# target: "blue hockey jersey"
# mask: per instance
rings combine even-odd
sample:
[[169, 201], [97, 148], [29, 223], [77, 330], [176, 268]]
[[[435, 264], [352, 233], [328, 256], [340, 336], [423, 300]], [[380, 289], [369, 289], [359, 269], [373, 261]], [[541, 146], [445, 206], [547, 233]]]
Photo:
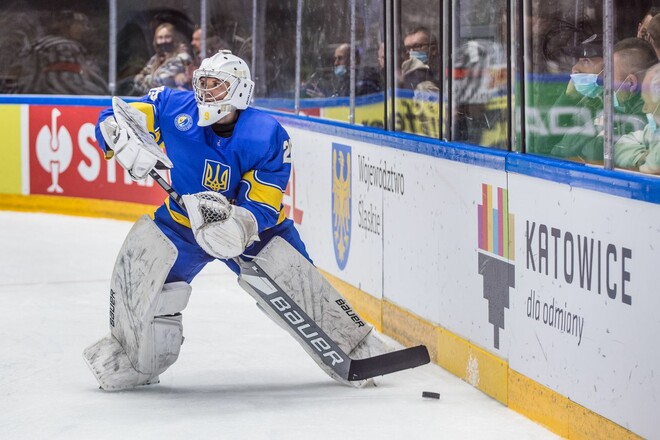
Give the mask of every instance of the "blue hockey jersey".
[[[260, 233], [286, 220], [282, 208], [282, 198], [289, 178], [291, 166], [291, 146], [289, 136], [281, 125], [270, 115], [252, 108], [241, 110], [232, 135], [227, 138], [217, 136], [211, 127], [199, 127], [197, 106], [193, 93], [160, 87], [152, 90], [139, 101], [130, 104], [147, 115], [148, 129], [158, 144], [164, 149], [174, 165], [170, 171], [173, 190], [182, 195], [206, 191], [220, 192], [228, 199], [252, 212], [257, 220]], [[190, 222], [183, 211], [168, 199], [166, 205], [172, 218], [179, 224], [190, 227]], [[112, 107], [101, 112], [96, 128], [96, 134], [100, 147], [107, 153], [107, 148], [98, 124], [113, 114]]]

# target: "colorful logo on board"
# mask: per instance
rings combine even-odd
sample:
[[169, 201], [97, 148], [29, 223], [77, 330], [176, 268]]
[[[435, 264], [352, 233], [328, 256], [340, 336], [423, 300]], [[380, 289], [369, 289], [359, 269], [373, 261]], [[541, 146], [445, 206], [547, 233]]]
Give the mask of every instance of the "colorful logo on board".
[[332, 147], [332, 214], [333, 244], [337, 263], [340, 269], [344, 269], [348, 259], [350, 247], [351, 233], [351, 202], [352, 198], [351, 183], [351, 147], [333, 142]]
[[505, 329], [505, 316], [504, 309], [509, 307], [509, 289], [515, 287], [515, 265], [511, 262], [515, 261], [514, 231], [514, 215], [509, 212], [508, 199], [508, 190], [482, 183], [482, 202], [477, 208], [478, 222], [478, 271], [483, 277], [483, 296], [488, 302], [488, 320], [494, 327], [493, 345], [498, 350], [500, 345], [499, 331]]

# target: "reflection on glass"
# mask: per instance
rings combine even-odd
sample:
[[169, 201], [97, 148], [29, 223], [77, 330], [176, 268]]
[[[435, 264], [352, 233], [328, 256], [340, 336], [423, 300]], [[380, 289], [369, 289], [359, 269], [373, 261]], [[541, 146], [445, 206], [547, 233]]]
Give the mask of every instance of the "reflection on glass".
[[471, 0], [464, 0], [456, 5], [456, 15], [459, 19], [457, 25], [455, 47], [453, 51], [452, 89], [452, 139], [478, 145], [507, 149], [509, 141], [508, 136], [508, 118], [507, 97], [508, 93], [506, 51], [507, 43], [507, 0], [494, 0], [487, 2]]
[[[251, 66], [252, 76], [255, 82], [255, 104], [260, 107], [276, 109], [281, 111], [294, 112], [294, 104], [296, 65], [296, 38], [297, 0], [283, 0], [275, 2], [270, 2], [259, 0], [257, 4], [257, 23], [254, 32], [256, 40], [242, 38], [243, 34], [247, 35], [244, 31], [233, 37], [235, 49], [246, 53], [245, 58], [249, 63], [254, 49], [255, 66]], [[251, 2], [242, 2], [243, 6], [237, 5], [238, 16], [243, 11], [245, 17], [250, 17], [251, 12], [246, 12]], [[218, 17], [225, 11], [225, 6], [219, 2]], [[252, 29], [246, 22], [245, 29]], [[236, 45], [243, 40], [240, 48]], [[240, 17], [235, 19], [240, 23]]]
[[252, 56], [252, 1], [232, 0], [220, 2], [207, 2], [207, 10], [206, 57], [211, 56], [221, 50], [231, 50], [236, 55], [251, 64]]
[[368, 126], [383, 128], [385, 124], [384, 114], [385, 102], [384, 43], [383, 2], [379, 0], [368, 0], [361, 2], [356, 2], [356, 39], [360, 56], [360, 61], [356, 66], [356, 78], [355, 123]]
[[133, 79], [133, 89], [130, 94], [139, 95], [146, 94], [150, 89], [163, 86], [178, 90], [192, 90], [192, 84], [191, 67], [194, 59], [188, 49], [183, 35], [170, 22], [163, 22], [158, 25], [154, 31], [153, 42], [154, 54], [147, 62], [145, 66]]
[[525, 43], [528, 48], [525, 79], [525, 106], [526, 152], [550, 155], [554, 147], [560, 143], [565, 135], [572, 135], [582, 130], [585, 134], [592, 127], [595, 113], [602, 112], [602, 91], [597, 99], [590, 101], [582, 101], [582, 105], [578, 105], [581, 95], [576, 94], [570, 77], [571, 73], [588, 73], [601, 74], [603, 66], [603, 53], [601, 27], [601, 17], [596, 15], [596, 9], [582, 2], [577, 7], [569, 8], [562, 13], [554, 8], [550, 8], [542, 0], [533, 0], [530, 5], [529, 16], [525, 17]]
[[395, 36], [395, 44], [398, 49], [395, 59], [396, 92], [395, 97], [395, 127], [397, 131], [413, 133], [436, 138], [440, 137], [440, 77], [441, 65], [439, 40], [437, 35], [440, 28], [440, 1], [402, 0], [399, 26], [400, 34]]
[[659, 127], [660, 121], [660, 65], [656, 64], [647, 71], [642, 82], [642, 91], [643, 107], [642, 111], [646, 114], [647, 122], [643, 128], [631, 131], [623, 135], [614, 144], [614, 158], [616, 166], [646, 173], [660, 175], [660, 131]]
[[85, 95], [108, 95], [107, 76], [107, 6], [91, 8], [82, 1], [79, 8], [75, 7], [55, 11], [36, 2], [23, 2], [19, 4], [6, 4], [0, 7], [0, 93], [60, 94]]
[[[118, 24], [117, 37], [117, 84], [115, 95], [143, 95], [149, 88], [164, 85], [169, 87], [185, 89], [189, 88], [193, 64], [193, 51], [190, 44], [195, 26], [199, 18], [190, 14], [188, 10], [199, 12], [199, 3], [192, 0], [182, 3], [182, 9], [165, 8], [155, 1], [147, 1], [138, 5], [127, 0], [120, 0], [118, 4], [117, 20]], [[170, 35], [161, 42], [156, 32]], [[157, 28], [168, 23], [167, 29]], [[185, 3], [191, 4], [187, 9]]]
[[[321, 116], [322, 108], [322, 102], [311, 98], [322, 98], [335, 95], [335, 90], [337, 89], [334, 70], [335, 63], [345, 65], [349, 52], [348, 47], [340, 48], [348, 36], [349, 22], [348, 14], [339, 14], [331, 13], [333, 7], [343, 11], [349, 11], [348, 2], [343, 0], [327, 3], [323, 2], [303, 2], [301, 56], [301, 62], [300, 107], [301, 113], [313, 116]], [[344, 118], [348, 117], [347, 110]], [[326, 17], [333, 17], [327, 21]]]
[[[350, 59], [351, 45], [347, 43], [339, 43], [334, 49], [331, 63], [325, 67], [318, 67], [305, 81], [301, 88], [303, 97], [317, 98], [332, 97], [350, 97]], [[354, 54], [356, 73], [355, 95], [359, 96], [378, 92], [382, 90], [380, 74], [374, 66], [366, 66], [362, 64], [360, 49], [355, 49]]]
[[[601, 1], [582, 1], [558, 14], [558, 8], [547, 8], [542, 1], [532, 1], [531, 16], [526, 18], [527, 41], [534, 55], [526, 73], [526, 94], [525, 111], [527, 152], [548, 155], [586, 163], [603, 164], [605, 121], [603, 94], [604, 50], [602, 32]], [[647, 124], [645, 105], [642, 94], [642, 86], [646, 70], [658, 61], [655, 51], [647, 41], [636, 37], [635, 31], [631, 25], [629, 35], [625, 35], [613, 46], [613, 124], [615, 164], [636, 170], [640, 165], [640, 159], [632, 146]], [[639, 13], [640, 20], [645, 14]]]
[[[355, 123], [383, 127], [383, 83], [380, 69], [378, 65], [378, 49], [383, 38], [382, 31], [382, 2], [375, 0], [359, 2], [356, 11], [355, 46], [351, 46], [350, 19], [350, 2], [346, 0], [335, 0], [322, 3], [305, 2], [305, 9], [303, 15], [303, 24], [301, 80], [301, 112], [305, 114], [349, 123], [351, 87], [351, 71], [354, 70], [355, 80]], [[329, 16], [336, 17], [332, 22], [324, 18]], [[346, 14], [336, 14], [340, 11], [347, 11]], [[353, 57], [354, 64], [350, 64]]]

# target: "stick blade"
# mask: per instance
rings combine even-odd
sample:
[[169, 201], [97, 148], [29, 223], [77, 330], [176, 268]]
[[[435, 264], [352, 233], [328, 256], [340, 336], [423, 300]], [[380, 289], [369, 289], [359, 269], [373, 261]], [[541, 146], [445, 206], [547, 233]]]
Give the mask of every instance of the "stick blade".
[[354, 381], [367, 379], [421, 366], [430, 362], [430, 358], [427, 347], [422, 345], [387, 353], [369, 358], [352, 360], [347, 380]]

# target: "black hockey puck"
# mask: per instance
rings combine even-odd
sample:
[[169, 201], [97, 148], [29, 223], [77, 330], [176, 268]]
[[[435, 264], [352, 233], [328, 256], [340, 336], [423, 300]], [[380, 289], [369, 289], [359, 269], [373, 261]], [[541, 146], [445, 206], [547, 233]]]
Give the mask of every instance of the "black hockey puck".
[[422, 395], [423, 398], [438, 399], [440, 398], [440, 393], [432, 392], [428, 391], [424, 391], [423, 390]]

